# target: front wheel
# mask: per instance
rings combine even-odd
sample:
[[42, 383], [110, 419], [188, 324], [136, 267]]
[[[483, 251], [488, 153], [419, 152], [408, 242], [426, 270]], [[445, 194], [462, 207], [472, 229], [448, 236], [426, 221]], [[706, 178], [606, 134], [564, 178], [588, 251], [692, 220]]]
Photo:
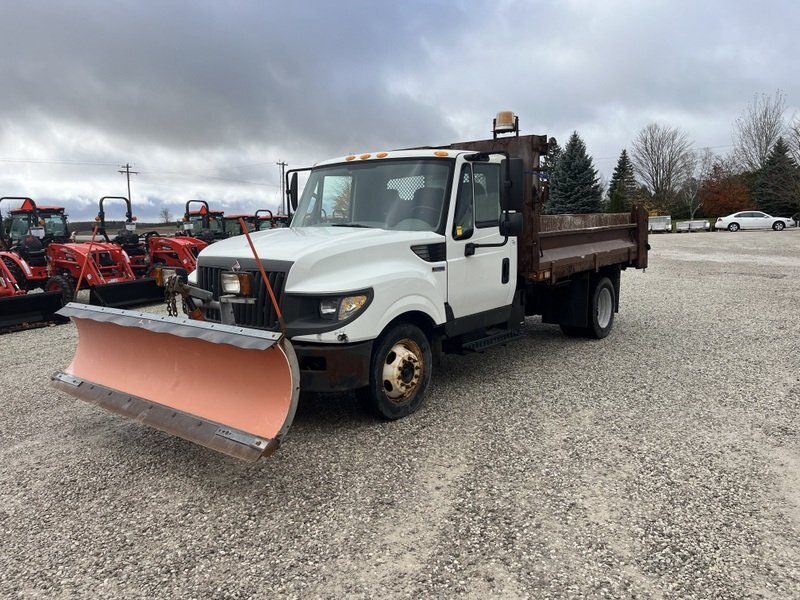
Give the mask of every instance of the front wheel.
[[785, 227], [785, 223], [781, 221], [777, 221], [772, 225], [773, 230], [778, 231], [782, 231]]
[[71, 278], [64, 276], [53, 276], [47, 280], [43, 289], [46, 292], [61, 292], [62, 306], [74, 300], [75, 293], [74, 285], [72, 282]]
[[421, 406], [431, 376], [432, 354], [428, 338], [417, 326], [407, 323], [400, 323], [390, 328], [376, 341], [371, 358], [369, 385], [357, 391], [358, 398], [368, 411], [386, 420], [396, 420], [414, 412]]
[[732, 232], [735, 232], [739, 230], [740, 228], [739, 224], [737, 223], [732, 223], [728, 225], [727, 229]]

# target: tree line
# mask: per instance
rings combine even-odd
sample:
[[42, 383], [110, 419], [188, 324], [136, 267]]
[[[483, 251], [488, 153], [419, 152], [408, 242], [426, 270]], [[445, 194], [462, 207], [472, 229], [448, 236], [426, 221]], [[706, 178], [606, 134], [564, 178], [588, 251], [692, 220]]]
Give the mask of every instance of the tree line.
[[732, 151], [726, 155], [715, 154], [708, 148], [696, 149], [687, 133], [677, 128], [657, 123], [648, 124], [638, 132], [629, 149], [622, 149], [607, 189], [602, 184], [584, 142], [576, 130], [562, 149], [553, 138], [544, 161], [549, 180], [550, 194], [545, 211], [550, 214], [629, 211], [634, 204], [643, 204], [653, 213], [685, 218], [722, 216], [739, 210], [758, 209], [775, 216], [794, 216], [800, 212], [800, 118], [787, 119], [785, 95], [779, 90], [772, 96], [757, 93], [733, 125], [734, 142]]

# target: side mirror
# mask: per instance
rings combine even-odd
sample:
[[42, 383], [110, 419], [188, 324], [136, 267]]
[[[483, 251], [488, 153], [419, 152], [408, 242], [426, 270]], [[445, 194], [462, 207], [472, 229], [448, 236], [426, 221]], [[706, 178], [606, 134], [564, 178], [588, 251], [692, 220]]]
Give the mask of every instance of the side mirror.
[[501, 219], [499, 226], [499, 234], [505, 237], [516, 237], [522, 234], [523, 228], [523, 216], [521, 212], [516, 213], [505, 213]]
[[293, 211], [297, 211], [298, 197], [298, 181], [297, 174], [296, 172], [291, 175], [289, 187], [289, 201]]
[[524, 164], [523, 160], [519, 158], [508, 158], [503, 161], [503, 167], [501, 171], [506, 178], [501, 195], [501, 209], [504, 211], [522, 211], [524, 203], [524, 187], [525, 183]]

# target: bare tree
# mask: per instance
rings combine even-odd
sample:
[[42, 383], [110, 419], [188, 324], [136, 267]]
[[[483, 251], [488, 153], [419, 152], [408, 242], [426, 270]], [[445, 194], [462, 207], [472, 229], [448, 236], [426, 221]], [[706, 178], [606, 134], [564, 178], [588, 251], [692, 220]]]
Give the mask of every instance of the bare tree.
[[680, 192], [680, 202], [686, 209], [689, 215], [690, 219], [694, 219], [696, 213], [703, 205], [704, 197], [700, 192], [710, 177], [715, 160], [715, 156], [708, 147], [701, 150], [692, 152], [689, 159]]
[[735, 141], [734, 148], [738, 163], [741, 168], [748, 171], [757, 171], [763, 168], [770, 152], [778, 138], [786, 133], [786, 126], [784, 115], [786, 108], [784, 96], [781, 90], [777, 90], [773, 98], [765, 94], [755, 95], [752, 101], [735, 123], [734, 128]]
[[800, 164], [800, 117], [795, 117], [790, 124], [786, 133], [788, 143], [793, 157], [798, 164]]
[[675, 201], [677, 193], [689, 170], [692, 155], [691, 144], [686, 134], [678, 129], [652, 123], [640, 130], [632, 145], [631, 159], [636, 172], [642, 182], [651, 194], [656, 208], [660, 210], [669, 211]]
[[167, 224], [172, 222], [172, 216], [171, 211], [167, 207], [163, 207], [160, 212], [159, 215], [161, 222]]

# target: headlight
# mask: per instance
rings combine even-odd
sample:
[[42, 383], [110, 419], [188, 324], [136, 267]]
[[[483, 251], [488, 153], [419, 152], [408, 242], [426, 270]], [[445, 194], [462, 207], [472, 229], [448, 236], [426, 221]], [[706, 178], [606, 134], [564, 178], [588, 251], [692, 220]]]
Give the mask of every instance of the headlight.
[[176, 269], [159, 266], [152, 270], [152, 276], [155, 280], [157, 285], [160, 287], [164, 287], [169, 278], [177, 275]]
[[347, 319], [354, 315], [363, 308], [367, 301], [367, 295], [354, 295], [354, 296], [326, 298], [321, 300], [319, 306], [320, 317], [327, 319], [342, 321]]
[[252, 280], [249, 273], [233, 272], [223, 272], [221, 275], [221, 283], [222, 289], [225, 294], [243, 296], [247, 297], [251, 295], [252, 287]]

